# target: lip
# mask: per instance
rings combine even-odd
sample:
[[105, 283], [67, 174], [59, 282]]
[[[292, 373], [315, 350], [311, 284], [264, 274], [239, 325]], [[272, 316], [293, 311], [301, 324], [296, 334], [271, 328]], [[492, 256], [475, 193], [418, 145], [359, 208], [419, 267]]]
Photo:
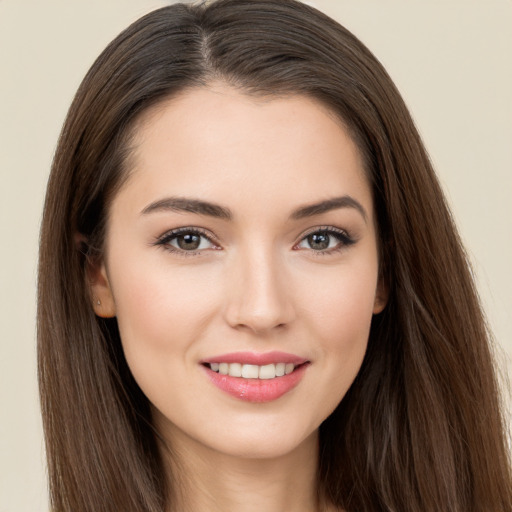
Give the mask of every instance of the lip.
[[[238, 352], [212, 357], [201, 362], [201, 367], [209, 379], [218, 389], [239, 400], [256, 403], [262, 403], [274, 401], [286, 394], [299, 384], [310, 364], [308, 360], [295, 355], [281, 352], [256, 353], [250, 352]], [[298, 366], [292, 373], [272, 379], [248, 379], [220, 374], [211, 370], [206, 364], [211, 363], [223, 363], [231, 363], [252, 364], [260, 366], [278, 363], [292, 363]]]
[[308, 360], [293, 354], [276, 351], [272, 351], [270, 352], [261, 353], [251, 352], [238, 352], [219, 355], [201, 361], [202, 364], [213, 363], [234, 363], [249, 364], [261, 366], [269, 364], [284, 363], [292, 363], [298, 366], [307, 362]]

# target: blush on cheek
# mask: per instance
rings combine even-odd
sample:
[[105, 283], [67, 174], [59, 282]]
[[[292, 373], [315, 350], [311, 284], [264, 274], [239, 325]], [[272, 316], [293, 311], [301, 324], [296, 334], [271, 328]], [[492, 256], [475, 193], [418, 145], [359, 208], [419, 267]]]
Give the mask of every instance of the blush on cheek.
[[312, 300], [316, 307], [316, 313], [310, 317], [316, 321], [312, 330], [323, 335], [323, 342], [320, 346], [330, 360], [338, 361], [339, 370], [336, 374], [333, 386], [339, 391], [338, 401], [341, 400], [352, 383], [360, 368], [366, 351], [373, 314], [374, 297], [371, 286], [361, 285], [356, 278], [350, 285], [348, 280], [330, 289], [330, 294], [320, 294]]
[[[122, 344], [127, 360], [146, 359], [149, 366], [164, 360], [181, 360], [189, 345], [201, 339], [202, 329], [214, 313], [217, 300], [212, 296], [218, 293], [215, 286], [204, 286], [204, 276], [199, 275], [193, 276], [191, 272], [181, 272], [177, 269], [170, 270], [145, 265], [133, 268], [129, 280], [124, 280], [118, 277], [119, 287], [116, 287], [116, 298], [117, 316]], [[123, 269], [119, 267], [120, 276]]]

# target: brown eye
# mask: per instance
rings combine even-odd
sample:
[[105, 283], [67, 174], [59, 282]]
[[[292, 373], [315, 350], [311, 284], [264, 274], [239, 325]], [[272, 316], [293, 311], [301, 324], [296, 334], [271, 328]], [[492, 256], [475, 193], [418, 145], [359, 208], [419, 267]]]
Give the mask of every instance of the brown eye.
[[328, 229], [320, 229], [307, 235], [297, 244], [296, 248], [301, 249], [307, 249], [316, 252], [322, 252], [329, 253], [338, 249], [341, 249], [356, 243], [345, 231], [333, 227]]
[[315, 233], [310, 235], [306, 238], [310, 248], [314, 250], [323, 250], [328, 249], [331, 240], [331, 236], [326, 232]]
[[200, 246], [201, 242], [201, 236], [197, 234], [191, 233], [186, 234], [182, 234], [178, 235], [174, 239], [178, 248], [187, 251], [193, 250], [197, 250]]
[[193, 253], [196, 251], [201, 251], [207, 249], [218, 249], [217, 245], [213, 243], [209, 236], [198, 230], [186, 228], [181, 228], [179, 229], [170, 231], [159, 239], [156, 244], [165, 247], [173, 252], [182, 253]]

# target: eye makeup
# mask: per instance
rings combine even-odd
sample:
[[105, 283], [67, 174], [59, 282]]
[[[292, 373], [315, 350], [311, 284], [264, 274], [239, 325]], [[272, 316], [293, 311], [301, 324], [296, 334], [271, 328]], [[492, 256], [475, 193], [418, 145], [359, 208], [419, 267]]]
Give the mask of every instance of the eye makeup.
[[[201, 228], [189, 226], [169, 230], [159, 237], [152, 245], [161, 247], [170, 252], [184, 257], [193, 256], [197, 256], [205, 251], [214, 250], [222, 250], [221, 246], [216, 242], [212, 233]], [[311, 229], [300, 237], [299, 241], [293, 245], [292, 250], [299, 251], [306, 250], [316, 255], [320, 255], [325, 256], [337, 253], [344, 250], [358, 242], [347, 231], [333, 226], [318, 226]]]
[[215, 242], [212, 234], [198, 227], [181, 227], [169, 231], [160, 236], [152, 245], [159, 246], [172, 253], [187, 257], [197, 255], [206, 250], [221, 250], [220, 246]]
[[313, 228], [307, 232], [293, 248], [295, 250], [310, 250], [317, 255], [330, 255], [341, 251], [353, 245], [357, 242], [346, 230], [341, 229], [331, 226], [321, 226]]

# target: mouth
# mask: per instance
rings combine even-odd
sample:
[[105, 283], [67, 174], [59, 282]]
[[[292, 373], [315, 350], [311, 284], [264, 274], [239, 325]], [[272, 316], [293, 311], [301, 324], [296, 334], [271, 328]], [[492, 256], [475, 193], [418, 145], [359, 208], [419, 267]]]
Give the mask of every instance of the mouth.
[[222, 375], [227, 375], [231, 377], [236, 377], [246, 379], [253, 379], [268, 380], [285, 376], [290, 374], [297, 368], [307, 363], [307, 362], [297, 365], [293, 363], [286, 363], [282, 362], [263, 365], [245, 364], [236, 362], [232, 363], [222, 362], [215, 362], [213, 363], [204, 363], [204, 365], [212, 371]]
[[307, 369], [311, 365], [310, 361], [293, 355], [276, 352], [262, 354], [246, 353], [227, 354], [208, 360], [202, 361], [201, 365], [210, 381], [219, 389], [237, 399], [250, 402], [260, 403], [273, 401], [288, 393], [300, 383]]

